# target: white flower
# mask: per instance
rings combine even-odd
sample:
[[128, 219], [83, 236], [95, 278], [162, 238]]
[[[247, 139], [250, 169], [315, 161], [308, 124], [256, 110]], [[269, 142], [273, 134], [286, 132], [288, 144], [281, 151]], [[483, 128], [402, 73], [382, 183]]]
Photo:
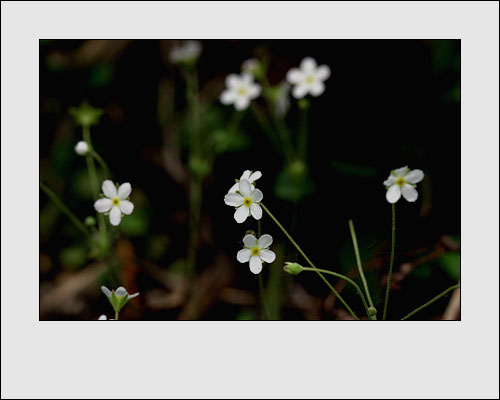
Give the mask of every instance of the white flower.
[[124, 183], [117, 188], [113, 182], [109, 180], [105, 180], [102, 184], [102, 190], [105, 197], [97, 200], [94, 204], [96, 211], [100, 213], [105, 213], [109, 212], [110, 223], [115, 226], [119, 225], [122, 217], [122, 213], [128, 215], [132, 213], [134, 206], [132, 202], [127, 199], [131, 192], [131, 187], [130, 183]]
[[223, 91], [220, 96], [220, 100], [224, 105], [233, 104], [237, 110], [245, 110], [250, 104], [251, 100], [257, 98], [261, 92], [261, 86], [253, 81], [253, 75], [246, 73], [240, 74], [242, 75], [230, 74], [226, 79], [226, 90]]
[[286, 78], [288, 82], [294, 85], [292, 92], [292, 95], [296, 98], [302, 98], [308, 94], [310, 94], [315, 97], [320, 95], [324, 92], [325, 88], [323, 81], [329, 78], [330, 74], [330, 68], [326, 65], [317, 66], [316, 62], [312, 57], [307, 57], [302, 60], [299, 68], [294, 68], [288, 71]]
[[195, 60], [200, 56], [202, 49], [201, 43], [198, 41], [194, 41], [190, 40], [185, 42], [181, 45], [172, 49], [169, 54], [170, 60], [174, 63], [191, 62]]
[[419, 169], [411, 170], [407, 166], [391, 171], [389, 178], [383, 182], [387, 189], [386, 198], [389, 203], [396, 203], [400, 198], [402, 194], [405, 199], [410, 202], [416, 201], [418, 197], [418, 193], [415, 188], [417, 183], [421, 181], [424, 177], [423, 171]]
[[250, 74], [252, 74], [255, 78], [256, 76], [260, 70], [260, 62], [257, 58], [252, 58], [247, 60], [242, 63], [241, 68], [242, 72]]
[[263, 199], [263, 193], [258, 189], [253, 189], [252, 185], [248, 180], [242, 179], [238, 184], [239, 190], [234, 193], [229, 193], [225, 195], [224, 200], [225, 204], [236, 207], [234, 217], [237, 223], [243, 223], [250, 214], [257, 220], [261, 219], [262, 215], [262, 209], [258, 203]]
[[237, 260], [241, 263], [249, 262], [251, 272], [258, 275], [262, 269], [262, 262], [271, 263], [275, 260], [276, 256], [274, 252], [267, 248], [272, 244], [273, 240], [272, 236], [268, 234], [263, 234], [258, 240], [254, 235], [248, 234], [243, 238], [244, 248], [237, 253]]
[[79, 155], [85, 155], [89, 152], [89, 148], [88, 144], [84, 141], [79, 141], [75, 146], [75, 152]]
[[[249, 170], [245, 170], [241, 177], [240, 176], [240, 181], [242, 180], [246, 180], [250, 182], [252, 184], [252, 188], [256, 188], [254, 182], [262, 176], [262, 172], [258, 171], [253, 172]], [[236, 193], [239, 189], [239, 182], [236, 182], [230, 189], [228, 193]]]
[[140, 295], [138, 292], [134, 294], [130, 295], [128, 294], [127, 290], [123, 287], [119, 287], [115, 290], [110, 290], [106, 287], [105, 286], [101, 286], [101, 291], [105, 294], [108, 299], [112, 299], [113, 293], [119, 299], [125, 298], [128, 300], [132, 299]]

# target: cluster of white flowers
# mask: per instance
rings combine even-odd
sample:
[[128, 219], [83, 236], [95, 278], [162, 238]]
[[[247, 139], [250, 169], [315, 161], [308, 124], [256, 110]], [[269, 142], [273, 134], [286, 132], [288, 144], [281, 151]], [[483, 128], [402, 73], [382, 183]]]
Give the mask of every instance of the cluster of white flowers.
[[[263, 193], [255, 187], [255, 183], [263, 174], [259, 171], [253, 172], [249, 170], [245, 170], [239, 179], [229, 190], [224, 199], [225, 204], [236, 208], [234, 216], [237, 223], [243, 223], [250, 215], [259, 221], [262, 217], [262, 209], [259, 204], [263, 198]], [[244, 248], [237, 253], [237, 260], [242, 263], [249, 262], [251, 273], [258, 274], [262, 271], [262, 262], [271, 263], [275, 260], [276, 255], [269, 248], [273, 240], [270, 234], [265, 234], [257, 239], [254, 235], [248, 234], [243, 238]]]
[[95, 210], [100, 213], [109, 213], [110, 223], [115, 226], [119, 225], [123, 214], [128, 215], [132, 213], [134, 208], [134, 204], [128, 200], [130, 194], [132, 190], [130, 183], [123, 183], [118, 187], [110, 180], [105, 180], [102, 184], [102, 191], [105, 196], [94, 203]]
[[400, 199], [401, 195], [409, 202], [415, 202], [418, 197], [418, 193], [416, 189], [416, 184], [424, 179], [424, 173], [419, 169], [411, 170], [406, 166], [401, 168], [393, 170], [384, 182], [387, 190], [386, 194], [386, 198], [389, 203], [394, 204]]

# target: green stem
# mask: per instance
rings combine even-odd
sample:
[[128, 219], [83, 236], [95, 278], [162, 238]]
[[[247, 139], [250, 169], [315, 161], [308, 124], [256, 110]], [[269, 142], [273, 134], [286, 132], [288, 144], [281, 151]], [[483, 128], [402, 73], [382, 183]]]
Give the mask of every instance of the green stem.
[[46, 194], [54, 203], [70, 220], [80, 231], [88, 237], [91, 238], [91, 233], [87, 228], [69, 209], [57, 196], [55, 193], [44, 184], [40, 180], [40, 187]]
[[387, 283], [383, 314], [383, 320], [386, 320], [387, 309], [388, 305], [389, 295], [391, 284], [392, 273], [394, 261], [395, 238], [395, 203], [393, 203], [392, 206], [392, 238], [391, 253], [389, 273]]
[[401, 319], [402, 321], [407, 319], [419, 311], [423, 309], [431, 304], [451, 291], [460, 287], [460, 284], [457, 284], [450, 287], [432, 299], [428, 302], [411, 312]]
[[192, 277], [194, 275], [196, 263], [196, 259], [199, 237], [199, 227], [201, 211], [202, 193], [202, 181], [197, 177], [192, 176], [190, 183], [190, 197], [189, 224], [190, 232], [188, 245], [187, 266], [187, 274]]
[[344, 305], [351, 315], [357, 320], [360, 320], [357, 316], [340, 295], [338, 292], [318, 270], [316, 267], [290, 235], [286, 230], [273, 215], [267, 208], [263, 203], [260, 203], [261, 206], [287, 237], [290, 241], [303, 257], [316, 271], [321, 278], [330, 289]]
[[[88, 152], [86, 156], [86, 162], [89, 175], [91, 188], [94, 199], [97, 199], [99, 194], [99, 184], [93, 156], [92, 152]], [[106, 225], [103, 214], [97, 213], [99, 229], [101, 233], [102, 239], [105, 240], [106, 230], [107, 232]], [[90, 127], [85, 124], [82, 128], [82, 132], [84, 141], [88, 144], [91, 149], [93, 148], [91, 140]]]
[[306, 160], [307, 148], [307, 122], [309, 105], [302, 109], [301, 112], [299, 126], [299, 134], [298, 151], [300, 158], [304, 161]]
[[97, 161], [100, 165], [103, 171], [103, 175], [104, 179], [108, 179], [110, 178], [109, 169], [103, 158], [94, 150], [92, 150], [91, 153], [92, 155]]
[[352, 220], [349, 220], [349, 226], [353, 243], [358, 270], [365, 290], [366, 296], [370, 305], [370, 307], [374, 307], [370, 294], [366, 279], [363, 271], [358, 245], [357, 239], [354, 227], [353, 222]]
[[369, 307], [367, 303], [364, 295], [360, 287], [352, 280], [346, 276], [332, 271], [321, 269], [317, 269], [305, 267], [302, 267], [304, 271], [314, 271], [332, 275], [344, 280], [354, 286], [357, 292], [360, 296], [368, 316], [370, 316]]
[[268, 311], [267, 304], [265, 296], [265, 292], [262, 275], [263, 274], [259, 273], [258, 276], [260, 294], [261, 300], [261, 304], [264, 314], [264, 316], [265, 320], [269, 320], [269, 316]]
[[115, 311], [115, 320], [118, 321], [119, 319], [119, 312]]

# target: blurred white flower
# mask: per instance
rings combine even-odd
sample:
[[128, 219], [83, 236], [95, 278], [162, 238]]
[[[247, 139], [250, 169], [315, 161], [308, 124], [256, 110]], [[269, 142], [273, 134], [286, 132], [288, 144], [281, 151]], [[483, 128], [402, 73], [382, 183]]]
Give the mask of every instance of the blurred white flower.
[[299, 68], [294, 68], [288, 71], [286, 78], [288, 82], [294, 85], [292, 92], [292, 95], [296, 98], [302, 98], [308, 94], [310, 94], [315, 97], [320, 95], [325, 91], [324, 81], [330, 77], [330, 68], [326, 65], [317, 66], [316, 62], [312, 57], [307, 57], [302, 60]]
[[254, 235], [248, 234], [243, 238], [244, 248], [237, 253], [237, 260], [241, 263], [249, 262], [251, 272], [258, 275], [262, 269], [262, 262], [271, 263], [275, 260], [276, 256], [274, 252], [267, 248], [272, 244], [273, 240], [272, 236], [268, 234], [263, 234], [258, 240]]
[[200, 56], [202, 49], [201, 42], [197, 41], [190, 40], [185, 42], [179, 46], [172, 49], [169, 54], [170, 60], [174, 63], [188, 63], [196, 60]]
[[[100, 320], [108, 320], [107, 318], [107, 316], [103, 314], [104, 315], [102, 315], [97, 319]], [[115, 320], [113, 319], [108, 319], [111, 321]]]
[[234, 216], [236, 222], [243, 223], [250, 214], [257, 220], [261, 219], [262, 215], [262, 209], [258, 203], [263, 199], [263, 193], [258, 189], [254, 189], [248, 180], [242, 179], [238, 184], [238, 188], [239, 190], [233, 193], [229, 193], [225, 195], [224, 200], [225, 204], [230, 206], [237, 207]]
[[261, 86], [253, 81], [253, 75], [246, 73], [240, 74], [242, 75], [230, 74], [226, 79], [226, 90], [223, 91], [220, 96], [220, 101], [226, 105], [233, 104], [237, 110], [244, 110], [249, 106], [251, 101], [259, 96], [261, 92]]
[[130, 295], [124, 287], [119, 287], [115, 290], [110, 290], [105, 286], [101, 286], [101, 291], [110, 299], [112, 298], [113, 294], [119, 299], [125, 298], [128, 300], [132, 299], [140, 295], [137, 293]]
[[289, 95], [291, 87], [289, 83], [284, 81], [279, 84], [277, 88], [274, 100], [275, 113], [282, 118], [287, 113], [290, 107], [290, 102]]
[[[255, 188], [255, 184], [254, 182], [262, 176], [262, 172], [258, 171], [253, 172], [249, 170], [245, 170], [239, 180], [245, 180], [249, 181], [252, 185], [252, 188]], [[239, 189], [239, 181], [238, 181], [231, 187], [228, 193], [234, 193], [238, 191]]]
[[257, 78], [260, 71], [261, 65], [259, 60], [255, 58], [251, 58], [243, 62], [241, 66], [241, 70], [243, 73], [247, 73], [252, 75]]
[[75, 146], [75, 152], [79, 155], [85, 155], [89, 152], [89, 148], [88, 144], [84, 141], [79, 141]]
[[94, 204], [96, 211], [100, 213], [105, 213], [109, 212], [110, 223], [115, 226], [119, 225], [122, 217], [122, 213], [128, 215], [132, 213], [134, 206], [132, 202], [127, 199], [130, 194], [132, 189], [130, 183], [124, 183], [117, 188], [115, 184], [110, 180], [105, 180], [102, 184], [102, 190], [104, 194], [103, 198], [97, 200]]
[[415, 188], [417, 183], [423, 180], [424, 176], [423, 171], [419, 169], [411, 170], [406, 166], [392, 171], [388, 178], [383, 182], [387, 189], [386, 196], [387, 201], [392, 204], [397, 202], [402, 195], [407, 201], [412, 202], [416, 201], [418, 197], [418, 193]]

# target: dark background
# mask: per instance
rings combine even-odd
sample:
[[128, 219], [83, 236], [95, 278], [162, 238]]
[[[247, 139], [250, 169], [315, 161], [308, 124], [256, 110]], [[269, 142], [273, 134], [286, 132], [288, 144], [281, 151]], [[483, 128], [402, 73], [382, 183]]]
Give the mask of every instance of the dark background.
[[[219, 155], [203, 184], [203, 201], [194, 293], [188, 290], [180, 261], [185, 258], [188, 238], [188, 192], [186, 182], [186, 148], [182, 148], [182, 120], [185, 107], [184, 84], [178, 68], [170, 63], [167, 52], [180, 41], [134, 40], [127, 41], [41, 40], [40, 45], [40, 176], [81, 219], [94, 214], [84, 160], [72, 150], [81, 136], [81, 129], [73, 122], [68, 110], [86, 100], [105, 112], [99, 124], [91, 129], [94, 148], [104, 157], [118, 182], [130, 181], [135, 212], [123, 220], [117, 245], [120, 272], [111, 274], [88, 257], [86, 246], [79, 234], [41, 192], [40, 201], [40, 319], [95, 319], [101, 314], [111, 314], [111, 307], [98, 288], [103, 284], [114, 287], [124, 284], [130, 292], [141, 291], [141, 296], [122, 311], [123, 319], [196, 319], [225, 320], [261, 318], [257, 278], [234, 258], [246, 229], [257, 229], [252, 218], [241, 226], [233, 220], [233, 210], [223, 203], [224, 194], [246, 168], [264, 172], [258, 184], [264, 195], [264, 201], [317, 266], [357, 276], [347, 219], [354, 219], [366, 275], [380, 316], [390, 253], [391, 207], [385, 199], [384, 181], [391, 170], [406, 165], [424, 170], [426, 179], [418, 185], [419, 199], [415, 204], [401, 199], [396, 206], [397, 218], [394, 286], [390, 301], [389, 318], [397, 320], [459, 280], [460, 206], [460, 40], [202, 40], [203, 50], [198, 66], [201, 95], [222, 122], [231, 119], [232, 107], [218, 103], [226, 75], [239, 72], [242, 61], [255, 56], [269, 57], [268, 81], [274, 86], [307, 55], [332, 68], [324, 94], [313, 99], [309, 116], [308, 165], [315, 190], [297, 204], [275, 196], [276, 178], [283, 167], [283, 158], [272, 147], [249, 110], [240, 127], [248, 141], [245, 148]], [[262, 221], [263, 233], [273, 234], [277, 256], [275, 263], [264, 267], [264, 277], [274, 319], [347, 319], [351, 318], [315, 274], [304, 273], [295, 277], [287, 276], [281, 269], [285, 261], [304, 261], [266, 214]], [[441, 319], [448, 302], [448, 296], [416, 315], [413, 319]], [[175, 136], [181, 137], [179, 174], [165, 163], [165, 155], [173, 146]], [[358, 314], [364, 313], [358, 298], [351, 289], [332, 279]], [[297, 125], [297, 106], [294, 98], [286, 121], [292, 129]]]

